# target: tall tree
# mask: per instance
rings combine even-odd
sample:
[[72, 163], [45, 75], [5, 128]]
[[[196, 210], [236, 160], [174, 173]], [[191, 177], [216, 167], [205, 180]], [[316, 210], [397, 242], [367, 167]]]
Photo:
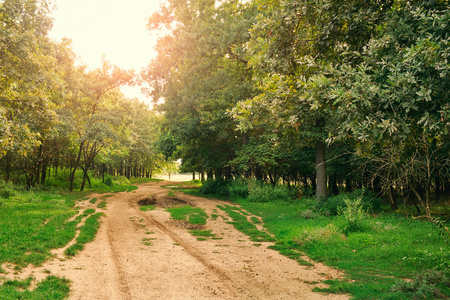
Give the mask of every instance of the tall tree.
[[248, 31], [254, 19], [254, 8], [249, 4], [243, 4], [238, 1], [226, 1], [219, 4], [210, 0], [187, 1], [183, 0], [172, 0], [150, 19], [149, 29], [154, 30], [164, 26], [171, 28], [170, 34], [159, 39], [157, 47], [158, 56], [142, 75], [152, 88], [151, 94], [155, 101], [163, 100], [159, 107], [164, 113], [165, 121], [170, 131], [181, 143], [179, 154], [185, 163], [193, 168], [191, 171], [216, 170], [220, 171], [234, 155], [234, 151], [241, 143], [240, 134], [235, 131], [235, 125], [227, 114], [227, 109], [231, 108], [237, 100], [251, 97], [254, 93], [251, 70], [247, 68], [248, 57], [243, 47], [249, 36]]

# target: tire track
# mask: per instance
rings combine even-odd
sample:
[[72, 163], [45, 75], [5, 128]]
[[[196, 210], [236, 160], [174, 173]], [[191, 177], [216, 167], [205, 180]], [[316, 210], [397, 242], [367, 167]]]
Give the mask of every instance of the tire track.
[[174, 242], [179, 244], [180, 246], [184, 248], [186, 252], [203, 265], [210, 271], [218, 277], [219, 279], [227, 284], [229, 290], [236, 299], [240, 299], [244, 296], [248, 299], [258, 299], [240, 285], [235, 282], [231, 277], [227, 275], [225, 271], [217, 267], [212, 264], [206, 259], [202, 253], [197, 250], [174, 232], [166, 226], [151, 216], [147, 214], [142, 213], [137, 206], [137, 205], [133, 200], [132, 206], [139, 214], [142, 217], [155, 226], [170, 237]]

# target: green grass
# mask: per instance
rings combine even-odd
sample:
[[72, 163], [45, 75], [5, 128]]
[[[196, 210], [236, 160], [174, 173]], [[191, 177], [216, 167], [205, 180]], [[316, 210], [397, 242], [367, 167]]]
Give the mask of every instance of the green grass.
[[272, 236], [265, 232], [258, 230], [254, 223], [248, 221], [247, 217], [249, 213], [244, 211], [239, 207], [226, 205], [224, 206], [218, 205], [217, 207], [225, 212], [231, 217], [233, 221], [227, 222], [227, 223], [231, 224], [238, 230], [242, 232], [250, 237], [251, 241], [257, 242], [268, 241], [274, 241], [274, 238]]
[[362, 231], [345, 234], [342, 233], [343, 221], [340, 216], [332, 217], [318, 216], [311, 219], [303, 219], [301, 212], [307, 209], [309, 200], [297, 203], [285, 202], [252, 203], [241, 199], [239, 203], [247, 210], [256, 215], [262, 216], [266, 228], [275, 235], [278, 241], [275, 248], [288, 257], [296, 251], [303, 252], [313, 260], [322, 262], [345, 272], [349, 277], [343, 281], [330, 281], [331, 287], [326, 289], [315, 289], [322, 292], [343, 293], [350, 293], [356, 299], [408, 299], [408, 294], [400, 292], [391, 292], [391, 288], [402, 279], [414, 277], [429, 270], [440, 270], [449, 275], [448, 271], [450, 266], [449, 240], [441, 235], [432, 222], [408, 219], [401, 215], [393, 213], [384, 213], [374, 216], [367, 216]]
[[189, 231], [191, 235], [196, 236], [198, 241], [204, 241], [208, 239], [209, 238], [217, 239], [215, 234], [212, 233], [212, 230], [202, 230], [194, 229]]
[[89, 242], [93, 241], [100, 226], [99, 220], [103, 213], [97, 213], [90, 216], [85, 220], [85, 224], [79, 228], [80, 232], [77, 238], [75, 244], [69, 247], [65, 250], [65, 254], [69, 256], [73, 256], [84, 249], [84, 245]]
[[46, 279], [38, 283], [36, 287], [33, 291], [30, 291], [29, 288], [32, 282], [32, 277], [22, 281], [18, 280], [7, 281], [0, 285], [0, 300], [22, 299], [25, 300], [40, 300], [44, 299], [48, 300], [67, 299], [69, 295], [69, 283], [70, 283], [67, 279], [63, 279], [53, 276], [48, 276]]
[[37, 192], [17, 191], [16, 196], [10, 199], [2, 199], [3, 204], [0, 210], [0, 264], [7, 262], [13, 263], [23, 267], [29, 264], [40, 265], [51, 256], [50, 251], [52, 249], [62, 247], [75, 237], [77, 222], [75, 221], [68, 222], [69, 218], [73, 217], [76, 213], [72, 206], [72, 200], [58, 194], [53, 195], [46, 192]]
[[156, 208], [156, 206], [152, 205], [142, 205], [144, 206], [140, 206], [139, 209], [142, 211], [146, 211], [155, 210]]
[[97, 208], [106, 208], [106, 202], [107, 201], [103, 200], [97, 205]]
[[192, 181], [190, 181], [178, 183], [170, 183], [162, 187], [172, 190], [177, 191], [183, 191], [183, 193], [191, 194], [198, 190], [198, 188], [202, 185], [200, 180], [194, 180]]
[[196, 207], [192, 207], [188, 205], [187, 206], [179, 207], [167, 208], [167, 211], [169, 211], [171, 215], [172, 219], [178, 220], [182, 220], [187, 221], [191, 224], [198, 225], [205, 225], [207, 221], [208, 217], [208, 216], [202, 208]]

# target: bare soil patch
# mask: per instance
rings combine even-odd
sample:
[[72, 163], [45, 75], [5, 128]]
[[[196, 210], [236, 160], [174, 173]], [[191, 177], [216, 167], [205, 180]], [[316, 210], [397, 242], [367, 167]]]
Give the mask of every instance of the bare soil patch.
[[[100, 229], [95, 241], [86, 245], [85, 250], [71, 259], [66, 259], [61, 251], [55, 251], [55, 259], [38, 268], [28, 268], [23, 270], [21, 277], [33, 276], [40, 280], [51, 274], [72, 280], [70, 300], [95, 299], [276, 299], [348, 299], [347, 295], [323, 295], [310, 291], [316, 286], [323, 286], [322, 281], [340, 276], [338, 271], [317, 263], [312, 267], [304, 267], [272, 250], [266, 248], [273, 243], [254, 243], [227, 222], [228, 216], [215, 206], [229, 203], [181, 194], [174, 197], [167, 196], [169, 190], [162, 188], [163, 182], [138, 185], [139, 189], [129, 193], [119, 193], [107, 198], [107, 205]], [[208, 220], [207, 225], [199, 226], [203, 230], [210, 230], [215, 235], [214, 239], [199, 240], [189, 233], [189, 224], [172, 220], [165, 208], [180, 205], [189, 205], [203, 208], [209, 216], [219, 214], [218, 218]], [[143, 212], [139, 210], [139, 205], [156, 205], [157, 209]], [[82, 203], [83, 208], [96, 207], [87, 200]]]

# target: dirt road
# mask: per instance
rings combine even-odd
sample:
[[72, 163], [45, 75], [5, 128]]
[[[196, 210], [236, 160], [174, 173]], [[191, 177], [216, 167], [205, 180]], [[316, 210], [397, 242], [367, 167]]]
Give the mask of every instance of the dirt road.
[[[203, 229], [212, 230], [220, 239], [210, 239], [200, 241], [188, 232], [188, 225], [170, 219], [170, 215], [164, 208], [172, 200], [167, 195], [169, 191], [160, 186], [167, 183], [141, 184], [138, 190], [128, 193], [119, 193], [107, 198], [107, 205], [100, 229], [95, 240], [85, 246], [85, 250], [70, 259], [65, 259], [61, 248], [57, 251], [55, 259], [39, 269], [32, 269], [33, 276], [39, 280], [50, 274], [71, 279], [71, 300], [102, 299], [108, 300], [117, 299], [132, 300], [147, 299], [349, 299], [343, 295], [323, 295], [310, 291], [314, 286], [324, 286], [318, 282], [339, 276], [337, 271], [316, 263], [313, 267], [304, 267], [266, 247], [272, 243], [255, 244], [226, 221], [228, 216], [216, 207], [223, 202], [181, 194], [177, 194], [177, 198], [193, 206], [204, 208], [208, 215], [219, 214], [219, 218], [209, 219]], [[160, 204], [156, 210], [144, 212], [139, 210], [138, 202], [151, 194]], [[82, 208], [95, 207], [87, 200], [82, 203]]]

